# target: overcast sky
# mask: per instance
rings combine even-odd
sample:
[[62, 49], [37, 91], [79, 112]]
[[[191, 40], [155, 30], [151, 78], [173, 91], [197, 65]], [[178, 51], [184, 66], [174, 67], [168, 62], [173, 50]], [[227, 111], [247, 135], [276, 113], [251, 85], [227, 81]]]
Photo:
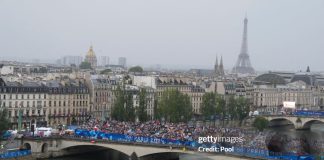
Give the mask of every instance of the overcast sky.
[[237, 60], [241, 45], [244, 17], [247, 12], [248, 21], [248, 37], [249, 53], [252, 65], [257, 70], [305, 70], [308, 64], [312, 70], [324, 70], [324, 0], [112, 0], [0, 0], [0, 57], [13, 57], [47, 59], [56, 59], [65, 55], [85, 55], [91, 43], [97, 55], [105, 55], [110, 57], [112, 62], [117, 62], [117, 58], [121, 56], [127, 57], [127, 64], [150, 65], [157, 64], [184, 67], [212, 68], [215, 62], [216, 55], [222, 55], [226, 69], [232, 68]]

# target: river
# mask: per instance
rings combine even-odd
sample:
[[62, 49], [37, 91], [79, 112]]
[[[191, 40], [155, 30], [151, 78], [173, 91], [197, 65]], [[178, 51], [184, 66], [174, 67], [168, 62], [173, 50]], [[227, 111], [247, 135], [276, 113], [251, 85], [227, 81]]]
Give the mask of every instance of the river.
[[268, 139], [268, 149], [273, 151], [276, 152], [285, 152], [306, 153], [314, 155], [321, 153], [317, 147], [324, 144], [324, 124], [313, 124], [310, 130], [296, 130], [291, 126], [278, 127], [274, 127], [270, 128], [270, 131], [272, 131], [272, 135]]

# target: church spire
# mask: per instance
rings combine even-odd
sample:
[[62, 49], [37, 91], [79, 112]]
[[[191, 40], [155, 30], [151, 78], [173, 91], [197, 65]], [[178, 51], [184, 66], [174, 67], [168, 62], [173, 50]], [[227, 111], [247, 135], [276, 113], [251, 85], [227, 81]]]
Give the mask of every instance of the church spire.
[[216, 59], [214, 67], [214, 71], [215, 75], [218, 75], [219, 71], [218, 61], [218, 57], [216, 54]]
[[224, 71], [223, 60], [222, 56], [221, 56], [219, 68], [219, 74], [220, 76], [224, 76]]

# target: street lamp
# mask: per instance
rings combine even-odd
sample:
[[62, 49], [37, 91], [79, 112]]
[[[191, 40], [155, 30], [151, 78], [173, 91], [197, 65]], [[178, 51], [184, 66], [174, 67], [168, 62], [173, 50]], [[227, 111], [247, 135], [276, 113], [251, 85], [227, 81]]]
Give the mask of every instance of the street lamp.
[[20, 132], [22, 128], [22, 114], [21, 110], [22, 112], [21, 108], [21, 104], [19, 105], [18, 114], [18, 132]]
[[103, 123], [105, 121], [106, 117], [106, 102], [103, 102], [104, 109], [103, 107], [102, 112], [102, 117], [101, 118]]
[[165, 121], [165, 118], [163, 117], [161, 119], [163, 125]]

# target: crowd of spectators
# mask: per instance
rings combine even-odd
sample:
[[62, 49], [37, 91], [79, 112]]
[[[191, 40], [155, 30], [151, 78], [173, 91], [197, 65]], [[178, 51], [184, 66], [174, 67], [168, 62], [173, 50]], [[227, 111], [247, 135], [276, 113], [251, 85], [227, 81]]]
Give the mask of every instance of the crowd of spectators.
[[[138, 136], [156, 138], [161, 138], [174, 140], [189, 141], [198, 141], [199, 137], [213, 136], [214, 137], [242, 137], [244, 142], [238, 142], [229, 145], [232, 145], [240, 147], [245, 147], [262, 149], [267, 150], [266, 138], [271, 134], [275, 134], [270, 132], [261, 132], [254, 130], [243, 128], [226, 128], [215, 126], [209, 126], [197, 125], [185, 123], [174, 123], [157, 121], [139, 122], [123, 122], [112, 120], [106, 121], [102, 121], [95, 119], [91, 119], [79, 127], [82, 129], [91, 130], [96, 130], [107, 133], [114, 133], [127, 135], [134, 136]], [[288, 150], [296, 153], [301, 152], [303, 148], [301, 148], [306, 142], [304, 139], [288, 138], [285, 143], [287, 146]], [[316, 149], [314, 150], [320, 151], [324, 151], [324, 142], [315, 140], [309, 144]]]
[[244, 142], [240, 143], [238, 142], [230, 145], [235, 145], [245, 147], [252, 147], [266, 148], [265, 141], [265, 137], [264, 133], [255, 131], [249, 129], [237, 128], [227, 128], [211, 126], [196, 125], [184, 123], [175, 123], [156, 121], [150, 121], [142, 123], [138, 122], [122, 122], [113, 120], [111, 121], [102, 121], [95, 119], [90, 119], [88, 122], [80, 126], [81, 129], [92, 130], [96, 130], [101, 131], [107, 133], [112, 133], [123, 134], [133, 136], [138, 136], [156, 138], [161, 138], [174, 140], [189, 141], [197, 141], [199, 137], [205, 137], [209, 136], [218, 137], [242, 137]]

